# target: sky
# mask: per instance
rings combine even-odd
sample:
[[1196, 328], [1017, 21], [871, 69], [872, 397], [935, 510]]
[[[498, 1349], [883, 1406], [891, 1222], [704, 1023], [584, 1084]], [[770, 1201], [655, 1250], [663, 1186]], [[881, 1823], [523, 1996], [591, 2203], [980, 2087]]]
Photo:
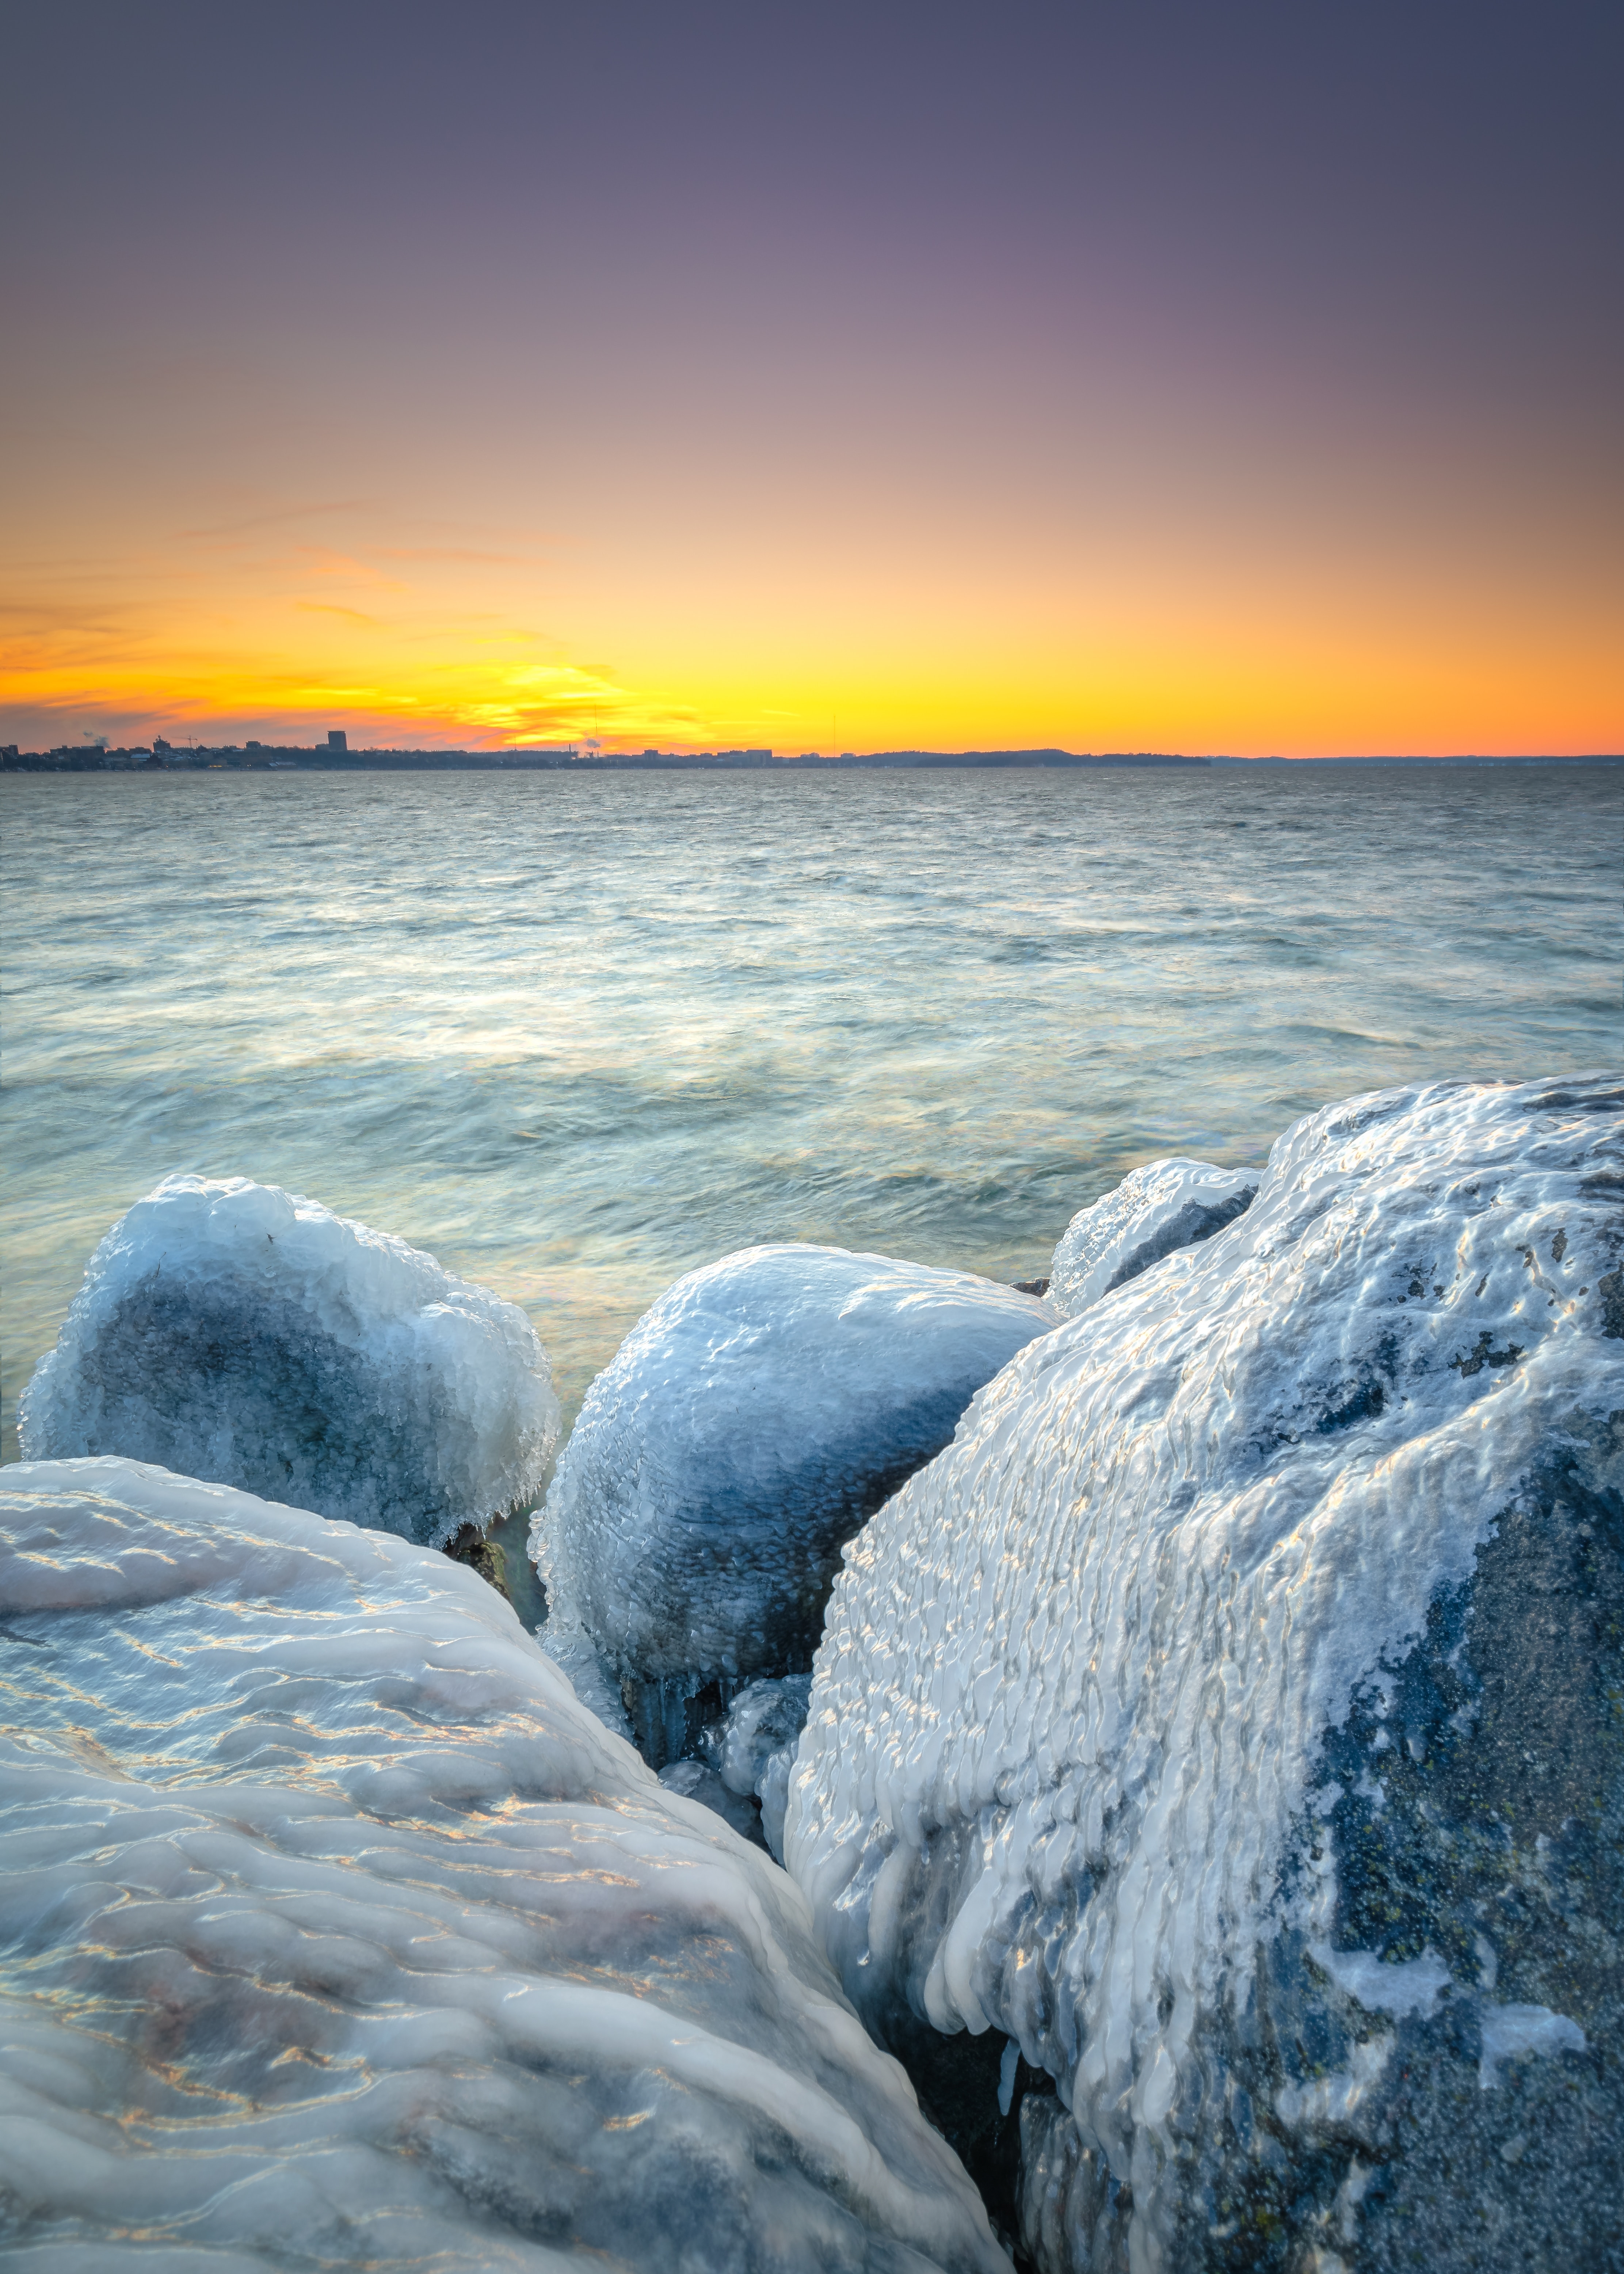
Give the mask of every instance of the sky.
[[612, 749], [1058, 747], [1258, 754], [1592, 752], [1624, 749], [1623, 9], [1568, 4], [593, 4], [280, 0], [277, 7], [5, 0], [6, 227], [0, 234], [0, 742], [305, 741], [342, 726], [352, 746], [482, 747], [598, 739]]

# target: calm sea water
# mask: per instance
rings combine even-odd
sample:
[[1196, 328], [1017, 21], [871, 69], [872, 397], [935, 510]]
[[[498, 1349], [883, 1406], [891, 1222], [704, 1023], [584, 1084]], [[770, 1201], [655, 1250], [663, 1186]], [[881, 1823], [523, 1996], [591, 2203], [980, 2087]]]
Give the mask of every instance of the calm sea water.
[[1524, 1075], [1619, 1060], [1620, 769], [1505, 769], [1242, 774], [864, 773], [828, 778], [491, 775], [10, 778], [4, 783], [4, 1457], [14, 1459], [16, 1398], [71, 1302], [90, 1249], [118, 1213], [174, 1169], [274, 1180], [402, 1236], [525, 1306], [548, 1346], [568, 1412], [639, 1312], [682, 1270], [756, 1239], [821, 1239], [1014, 1277], [1039, 1275], [1068, 1216], [1141, 1159], [1169, 1152], [1251, 1162], [1295, 1116], [1357, 1088], [1442, 1073]]

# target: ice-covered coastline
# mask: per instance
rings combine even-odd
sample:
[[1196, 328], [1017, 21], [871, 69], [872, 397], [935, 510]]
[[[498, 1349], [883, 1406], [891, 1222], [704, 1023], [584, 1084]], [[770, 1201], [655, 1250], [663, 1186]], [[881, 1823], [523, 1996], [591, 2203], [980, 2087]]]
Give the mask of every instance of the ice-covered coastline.
[[[1067, 1228], [1051, 1268], [1051, 1302], [835, 1251], [754, 1251], [657, 1304], [589, 1397], [550, 1500], [560, 1616], [577, 1698], [481, 1582], [424, 1547], [112, 1461], [13, 1469], [4, 1597], [20, 1853], [0, 1886], [20, 2051], [3, 2063], [59, 2143], [94, 2136], [151, 2176], [174, 2247], [258, 2250], [235, 2210], [295, 2172], [310, 2210], [304, 2257], [333, 2263], [332, 2107], [343, 2105], [366, 2234], [336, 2263], [553, 2263], [583, 2248], [641, 2266], [1003, 2263], [951, 2153], [852, 2016], [907, 2064], [928, 2112], [968, 2161], [1016, 2261], [1044, 2274], [1613, 2263], [1620, 2246], [1624, 1940], [1624, 1089], [1603, 1078], [1380, 1092], [1311, 1117], [1279, 1141], [1264, 1170], [1149, 1163]], [[276, 1970], [294, 1945], [257, 1925], [209, 1942], [219, 1886], [176, 1879], [178, 1793], [217, 1821], [272, 1789], [350, 1825], [342, 1866], [312, 1893], [351, 2035], [336, 2056]], [[646, 2010], [613, 2046], [516, 2054], [499, 2023], [512, 1990], [487, 2012], [492, 1950], [530, 1991], [544, 1976], [599, 1982]], [[71, 2157], [45, 2157], [16, 2227], [30, 2250], [133, 2246]], [[162, 1934], [125, 1978], [88, 1993], [120, 2016], [102, 2067], [49, 2035], [100, 2024], [38, 2004], [46, 1982], [93, 1979], [132, 1903], [162, 1909]], [[222, 2211], [183, 2154], [143, 2030], [173, 2013], [165, 2055], [197, 2063], [212, 2157], [235, 2142], [248, 2175]], [[698, 1840], [765, 1924], [722, 1962], [685, 1893]], [[673, 1999], [712, 2038], [768, 2064], [743, 2095], [656, 2056]], [[361, 1520], [421, 1540], [397, 1443], [308, 1428], [384, 1471]], [[275, 1399], [211, 1384], [236, 1458], [272, 1458]], [[433, 1973], [446, 2010], [498, 2017], [449, 2052], [425, 2028], [384, 2026]], [[242, 1916], [287, 1916], [278, 1832], [239, 1853]], [[423, 1435], [509, 1409], [442, 1367]], [[287, 2074], [245, 2096], [243, 2013], [267, 2008]], [[493, 1513], [477, 1421], [446, 1517]], [[343, 1303], [276, 1343], [310, 1388]], [[748, 1828], [757, 1799], [790, 1877], [683, 1794], [709, 1796]], [[100, 1382], [94, 1283], [77, 1308], [73, 1365]], [[86, 1825], [133, 1811], [105, 1881]], [[391, 1940], [384, 1883], [422, 1902], [408, 1945]], [[635, 1900], [605, 1810], [642, 1828]], [[511, 1922], [513, 1885], [541, 1894], [546, 1934]], [[646, 1686], [673, 1682], [681, 1712], [646, 1713]], [[660, 1782], [605, 1723], [635, 1726]], [[844, 2108], [842, 2163], [817, 2094]]]

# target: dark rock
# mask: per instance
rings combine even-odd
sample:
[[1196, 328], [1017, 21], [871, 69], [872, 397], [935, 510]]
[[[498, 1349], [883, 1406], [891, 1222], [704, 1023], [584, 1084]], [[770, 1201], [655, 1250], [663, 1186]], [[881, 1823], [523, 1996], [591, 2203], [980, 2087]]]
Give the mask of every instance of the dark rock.
[[473, 1570], [508, 1600], [512, 1601], [508, 1581], [507, 1558], [501, 1547], [488, 1539], [477, 1525], [466, 1522], [444, 1546], [443, 1552], [447, 1557]]
[[[1501, 1516], [1469, 1583], [1434, 1600], [1423, 1638], [1359, 1691], [1345, 1725], [1324, 1734], [1326, 1813], [1305, 1817], [1280, 1894], [1289, 1909], [1308, 1874], [1329, 1867], [1337, 1892], [1327, 1946], [1290, 1931], [1266, 1947], [1247, 2009], [1206, 2035], [1193, 2090], [1175, 2121], [1190, 2163], [1165, 2263], [1208, 2274], [1500, 2274], [1510, 2266], [1554, 2274], [1624, 2268], [1624, 1411], [1601, 1442], [1569, 1445]], [[1110, 2199], [1108, 2170], [1057, 2103], [1026, 2107], [1019, 2210], [1022, 2247], [1043, 2274], [1126, 2274], [1128, 2198]]]

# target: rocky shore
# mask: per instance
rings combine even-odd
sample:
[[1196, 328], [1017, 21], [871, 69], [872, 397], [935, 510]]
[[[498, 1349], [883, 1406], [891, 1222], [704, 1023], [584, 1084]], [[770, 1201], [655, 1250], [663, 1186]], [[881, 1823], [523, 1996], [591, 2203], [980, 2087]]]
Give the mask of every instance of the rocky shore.
[[22, 1407], [23, 1465], [4, 1473], [0, 1946], [5, 1953], [0, 2231], [20, 2264], [68, 2268], [119, 2255], [203, 2266], [1031, 2268], [1041, 2274], [1339, 2274], [1624, 2264], [1624, 1091], [1603, 1076], [1521, 1084], [1449, 1082], [1350, 1099], [1295, 1125], [1254, 1170], [1149, 1162], [1066, 1226], [1046, 1277], [1023, 1289], [829, 1248], [753, 1248], [688, 1276], [654, 1305], [591, 1389], [531, 1523], [550, 1618], [531, 1638], [503, 1601], [486, 1526], [536, 1495], [558, 1429], [545, 1356], [523, 1316], [401, 1244], [269, 1187], [173, 1179], [114, 1227]]

